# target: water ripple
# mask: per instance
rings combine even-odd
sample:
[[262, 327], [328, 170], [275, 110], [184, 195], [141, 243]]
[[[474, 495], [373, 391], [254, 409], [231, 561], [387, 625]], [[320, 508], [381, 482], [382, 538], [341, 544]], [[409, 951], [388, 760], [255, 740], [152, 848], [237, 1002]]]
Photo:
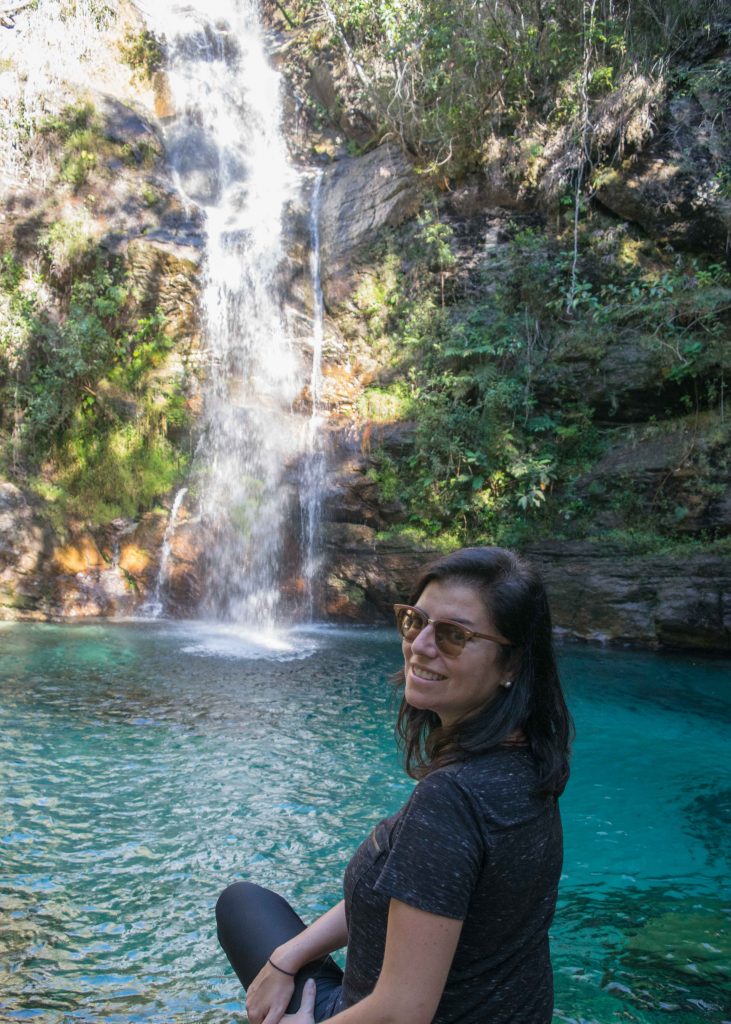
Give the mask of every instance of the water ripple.
[[[224, 1024], [241, 1011], [237, 987], [214, 940], [213, 905], [220, 889], [242, 876], [279, 889], [309, 919], [339, 898], [343, 867], [354, 847], [377, 819], [402, 804], [412, 785], [399, 768], [393, 742], [394, 704], [388, 677], [398, 663], [399, 645], [390, 635], [370, 630], [315, 630], [287, 639], [299, 657], [185, 653], [190, 627], [159, 623], [65, 628], [30, 626], [3, 628], [0, 748], [3, 800], [0, 810], [0, 1020], [7, 1021]], [[654, 709], [648, 696], [639, 711], [613, 703], [597, 682], [605, 663], [600, 659], [584, 682], [580, 661], [566, 663], [575, 678], [573, 702], [580, 730], [572, 782], [564, 802], [567, 856], [554, 944], [557, 979], [557, 1020], [626, 1020], [650, 1024], [721, 1023], [728, 1000], [728, 909], [717, 896], [729, 865], [714, 793], [727, 796], [731, 779], [721, 779], [721, 736], [686, 702]], [[635, 657], [616, 654], [610, 666], [628, 688]], [[679, 765], [676, 746], [663, 740], [682, 733], [686, 758]], [[704, 683], [685, 665], [687, 684], [700, 689]], [[687, 777], [705, 780], [692, 799]], [[706, 678], [710, 699], [720, 700], [715, 682]]]

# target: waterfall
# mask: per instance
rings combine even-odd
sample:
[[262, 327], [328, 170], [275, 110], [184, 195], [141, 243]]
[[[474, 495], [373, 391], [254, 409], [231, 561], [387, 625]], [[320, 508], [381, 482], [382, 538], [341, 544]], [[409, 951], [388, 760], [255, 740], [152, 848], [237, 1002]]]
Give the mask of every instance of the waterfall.
[[148, 618], [157, 618], [163, 613], [164, 603], [162, 598], [163, 590], [167, 582], [172, 544], [172, 539], [174, 535], [179, 511], [188, 488], [183, 486], [176, 494], [164, 534], [159, 568], [152, 600], [145, 603], [141, 611]]
[[167, 149], [182, 196], [204, 211], [207, 238], [206, 271], [202, 301], [204, 340], [209, 355], [210, 377], [192, 487], [199, 498], [201, 528], [206, 531], [202, 615], [220, 620], [268, 626], [275, 622], [279, 593], [281, 533], [292, 502], [284, 483], [284, 468], [295, 459], [302, 445], [302, 422], [291, 406], [301, 388], [294, 349], [289, 336], [278, 277], [282, 256], [282, 214], [297, 185], [279, 127], [281, 116], [278, 75], [269, 64], [254, 0], [194, 0], [184, 5], [149, 3], [145, 8], [149, 25], [167, 40], [169, 83], [176, 114], [165, 127]]
[[313, 303], [312, 350], [312, 365], [310, 385], [311, 411], [306, 430], [305, 460], [301, 492], [303, 569], [307, 613], [311, 616], [313, 608], [313, 586], [317, 571], [322, 498], [326, 473], [326, 458], [321, 429], [323, 418], [321, 404], [322, 382], [322, 355], [324, 332], [324, 301], [321, 283], [319, 218], [321, 190], [323, 173], [318, 171], [312, 193], [310, 215], [310, 274]]

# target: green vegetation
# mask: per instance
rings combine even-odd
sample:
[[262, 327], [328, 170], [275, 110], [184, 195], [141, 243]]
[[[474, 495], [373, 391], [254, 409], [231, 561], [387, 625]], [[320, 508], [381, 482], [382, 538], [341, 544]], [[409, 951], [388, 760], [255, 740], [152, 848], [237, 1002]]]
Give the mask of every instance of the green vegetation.
[[109, 26], [117, 17], [116, 5], [112, 6], [104, 0], [67, 0], [63, 0], [61, 7], [61, 15], [64, 19], [71, 19], [80, 14], [90, 17], [98, 29], [103, 29]]
[[0, 275], [0, 310], [4, 327], [0, 340], [0, 456], [3, 472], [30, 484], [55, 507], [59, 523], [70, 517], [97, 524], [147, 508], [180, 479], [189, 458], [184, 443], [172, 443], [171, 436], [186, 437], [188, 415], [181, 381], [159, 374], [172, 345], [159, 312], [140, 315], [123, 263], [105, 253], [84, 232], [82, 224], [53, 223], [41, 238], [41, 268], [33, 273], [10, 253], [4, 253]]
[[70, 185], [74, 192], [78, 192], [94, 170], [108, 177], [111, 172], [109, 166], [115, 159], [132, 166], [140, 163], [149, 167], [158, 157], [151, 144], [139, 143], [135, 146], [110, 139], [105, 132], [103, 122], [92, 103], [83, 100], [66, 106], [59, 114], [46, 117], [39, 127], [40, 132], [58, 141], [58, 173], [60, 180]]
[[119, 45], [120, 54], [123, 60], [133, 71], [136, 78], [150, 82], [155, 72], [163, 68], [165, 61], [164, 40], [157, 37], [154, 32], [146, 28], [136, 32], [128, 30], [123, 41]]
[[[575, 165], [591, 133], [594, 115], [610, 92], [619, 97], [623, 82], [643, 71], [661, 79], [670, 54], [677, 53], [696, 32], [709, 32], [715, 21], [723, 21], [726, 11], [724, 0], [643, 0], [637, 3], [608, 0], [538, 0], [530, 5], [509, 0], [488, 4], [437, 0], [294, 0], [289, 17], [305, 27], [301, 45], [304, 58], [325, 48], [343, 57], [349, 69], [354, 102], [368, 114], [382, 136], [396, 137], [432, 171], [454, 176], [487, 163], [496, 137], [528, 138], [529, 130], [538, 135], [529, 144], [529, 158], [540, 158], [543, 143], [565, 125], [569, 129], [564, 145], [576, 149]], [[593, 132], [593, 144], [621, 148], [635, 99], [628, 98], [624, 129], [620, 118], [610, 140]]]
[[[99, 242], [100, 223], [91, 216], [96, 185], [120, 166], [146, 166], [158, 158], [152, 147], [132, 146], [108, 137], [102, 118], [91, 103], [81, 99], [30, 128], [51, 142], [62, 194], [84, 192], [84, 201], [74, 198], [64, 212], [51, 200], [44, 210], [45, 226], [33, 225], [33, 237], [7, 244], [0, 256], [0, 473], [34, 490], [45, 499], [50, 516], [60, 529], [70, 518], [98, 525], [120, 516], [131, 517], [154, 505], [184, 474], [189, 455], [190, 427], [183, 372], [166, 369], [174, 341], [152, 296], [137, 294], [127, 261], [108, 252]], [[141, 201], [151, 204], [158, 201], [157, 191], [145, 184]]]
[[[614, 494], [601, 479], [576, 487], [616, 437], [612, 422], [628, 397], [612, 395], [611, 370], [604, 370], [620, 337], [627, 350], [643, 352], [651, 367], [645, 402], [655, 402], [662, 417], [666, 404], [693, 413], [721, 408], [731, 302], [731, 277], [723, 267], [673, 255], [663, 257], [648, 243], [636, 243], [623, 231], [589, 222], [582, 227], [582, 254], [572, 291], [573, 250], [569, 231], [555, 237], [533, 228], [512, 225], [512, 237], [466, 283], [449, 270], [456, 264], [449, 223], [439, 223], [435, 207], [430, 215], [384, 244], [376, 255], [382, 271], [374, 276], [383, 295], [362, 288], [357, 298], [369, 324], [371, 345], [391, 352], [383, 383], [367, 388], [359, 407], [362, 417], [378, 421], [411, 419], [416, 423], [413, 450], [376, 450], [370, 475], [379, 482], [384, 500], [401, 499], [408, 511], [407, 529], [427, 539], [449, 537], [460, 543], [483, 539], [514, 545], [541, 536], [583, 536], [592, 531], [597, 510], [604, 510], [619, 533], [635, 521], [643, 523], [643, 545], [658, 551], [670, 544], [688, 544], [683, 502], [713, 485], [714, 468], [696, 451], [689, 497], [667, 485], [639, 494], [624, 480]], [[606, 373], [605, 385], [592, 391], [591, 380]], [[613, 259], [601, 260], [609, 246]], [[434, 237], [441, 247], [435, 259]]]

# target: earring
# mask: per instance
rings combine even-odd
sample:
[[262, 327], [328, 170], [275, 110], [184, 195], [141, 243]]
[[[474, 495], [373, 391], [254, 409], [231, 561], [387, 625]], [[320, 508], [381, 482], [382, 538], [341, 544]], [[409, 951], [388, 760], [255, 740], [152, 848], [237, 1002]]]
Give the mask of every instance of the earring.
[[513, 684], [513, 680], [506, 680], [501, 684], [503, 688], [507, 689], [511, 688]]

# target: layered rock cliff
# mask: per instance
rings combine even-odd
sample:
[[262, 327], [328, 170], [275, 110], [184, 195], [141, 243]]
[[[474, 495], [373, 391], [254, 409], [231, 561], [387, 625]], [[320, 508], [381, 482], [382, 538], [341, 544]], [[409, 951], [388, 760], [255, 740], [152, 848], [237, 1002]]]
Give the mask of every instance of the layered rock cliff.
[[[724, 169], [727, 111], [721, 104], [729, 61], [728, 36], [721, 33], [678, 59], [685, 73], [661, 88], [634, 80], [597, 121], [597, 144], [608, 150], [623, 118], [622, 145], [597, 169], [578, 233], [572, 235], [574, 151], [560, 132], [536, 142], [496, 137], [481, 169], [446, 182], [420, 173], [419, 161], [380, 131], [368, 106], [358, 106], [346, 57], [329, 44], [312, 54], [275, 10], [273, 51], [286, 75], [291, 142], [295, 159], [322, 166], [321, 255], [326, 308], [323, 394], [329, 449], [318, 607], [327, 616], [378, 622], [406, 591], [418, 564], [453, 543], [510, 543], [527, 552], [544, 569], [559, 626], [572, 636], [727, 651], [731, 640], [726, 364], [731, 290], [725, 270], [731, 214]], [[0, 491], [0, 605], [4, 616], [124, 615], [149, 600], [159, 579], [159, 559], [174, 494], [186, 481], [186, 460], [195, 444], [204, 363], [198, 345], [200, 226], [194, 210], [181, 207], [165, 157], [160, 125], [171, 112], [163, 67], [135, 77], [120, 59], [119, 43], [144, 25], [132, 4], [120, 19], [92, 32], [97, 61], [39, 104], [37, 115], [5, 137], [3, 252], [26, 269], [43, 252], [48, 322], [66, 323], [74, 287], [92, 247], [106, 273], [122, 275], [126, 298], [114, 315], [116, 336], [135, 334], [153, 315], [164, 326], [135, 383], [98, 375], [86, 408], [119, 430], [133, 428], [147, 447], [164, 443], [170, 466], [133, 504], [86, 509], [57, 495], [76, 486], [59, 453], [35, 470], [12, 456], [23, 424], [5, 419], [5, 480]], [[180, 510], [165, 580], [168, 611], [186, 615], [197, 603], [202, 539], [192, 498]], [[312, 302], [308, 273], [307, 215], [304, 198], [289, 217], [290, 316], [306, 357]], [[578, 289], [564, 302], [554, 267], [570, 280], [572, 245], [580, 249]], [[437, 393], [423, 378], [438, 373], [452, 419], [436, 417]], [[83, 233], [82, 259], [51, 241]], [[298, 556], [294, 552], [281, 583], [296, 597]], [[87, 141], [70, 143], [69, 111], [76, 110]], [[434, 479], [425, 467], [431, 448], [447, 451]], [[8, 76], [5, 105], [17, 122], [17, 96]], [[446, 494], [441, 518], [429, 508]]]

